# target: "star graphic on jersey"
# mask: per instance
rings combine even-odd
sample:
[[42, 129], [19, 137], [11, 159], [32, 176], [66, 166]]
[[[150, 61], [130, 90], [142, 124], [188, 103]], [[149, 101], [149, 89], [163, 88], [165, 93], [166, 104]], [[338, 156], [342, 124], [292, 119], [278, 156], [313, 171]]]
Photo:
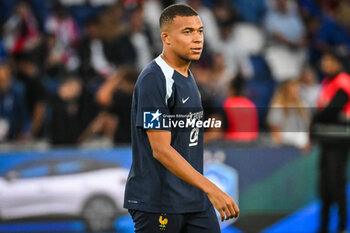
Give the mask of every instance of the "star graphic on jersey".
[[161, 114], [163, 113], [159, 113], [159, 109], [156, 109], [158, 110], [154, 113], [151, 113], [151, 114], [153, 117], [151, 121], [152, 123], [156, 118], [158, 122], [159, 120], [159, 116], [163, 115]]

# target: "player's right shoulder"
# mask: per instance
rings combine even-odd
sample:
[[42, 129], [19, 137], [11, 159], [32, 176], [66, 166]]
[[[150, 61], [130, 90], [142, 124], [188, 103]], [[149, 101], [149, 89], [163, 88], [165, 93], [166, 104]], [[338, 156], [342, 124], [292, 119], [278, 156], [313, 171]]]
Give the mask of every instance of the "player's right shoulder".
[[154, 85], [160, 84], [161, 85], [164, 81], [164, 77], [160, 68], [154, 60], [146, 66], [142, 71], [140, 74], [136, 84], [136, 86], [143, 86], [147, 83], [151, 83]]

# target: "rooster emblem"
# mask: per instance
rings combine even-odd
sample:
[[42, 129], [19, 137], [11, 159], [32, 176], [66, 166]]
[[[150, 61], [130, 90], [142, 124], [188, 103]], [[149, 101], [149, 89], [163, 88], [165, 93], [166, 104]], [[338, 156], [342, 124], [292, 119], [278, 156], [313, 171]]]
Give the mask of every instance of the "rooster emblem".
[[165, 230], [166, 226], [168, 222], [168, 219], [166, 218], [163, 219], [163, 218], [162, 214], [159, 218], [160, 228], [161, 230]]

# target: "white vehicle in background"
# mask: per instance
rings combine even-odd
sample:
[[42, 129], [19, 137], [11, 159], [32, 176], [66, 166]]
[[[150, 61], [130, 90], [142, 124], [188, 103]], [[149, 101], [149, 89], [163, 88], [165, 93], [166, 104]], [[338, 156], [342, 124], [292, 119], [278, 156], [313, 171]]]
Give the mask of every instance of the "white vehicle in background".
[[63, 217], [78, 218], [83, 219], [89, 231], [98, 232], [108, 231], [114, 228], [114, 221], [116, 217], [127, 212], [123, 208], [124, 190], [128, 174], [128, 170], [119, 166], [114, 163], [108, 163], [92, 159], [46, 159], [25, 163], [10, 170], [2, 177], [0, 177], [0, 220], [10, 220], [28, 218]]

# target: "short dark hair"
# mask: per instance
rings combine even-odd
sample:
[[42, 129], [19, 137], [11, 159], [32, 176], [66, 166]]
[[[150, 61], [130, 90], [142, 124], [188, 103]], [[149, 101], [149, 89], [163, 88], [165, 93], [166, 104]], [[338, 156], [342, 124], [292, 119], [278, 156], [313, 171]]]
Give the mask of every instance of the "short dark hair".
[[245, 86], [245, 82], [244, 78], [241, 73], [238, 73], [231, 81], [230, 86], [233, 91], [235, 96], [242, 96], [244, 93]]
[[338, 62], [341, 62], [342, 58], [340, 54], [339, 53], [339, 52], [332, 50], [328, 50], [321, 55], [325, 56], [329, 56], [331, 57]]
[[172, 4], [164, 9], [161, 14], [159, 20], [160, 29], [165, 23], [171, 22], [176, 16], [198, 16], [198, 14], [193, 8], [186, 4]]
[[343, 68], [346, 67], [346, 59], [348, 59], [340, 55], [341, 54], [337, 51], [332, 50], [328, 50], [322, 54], [322, 58], [326, 56], [329, 56], [335, 61]]

